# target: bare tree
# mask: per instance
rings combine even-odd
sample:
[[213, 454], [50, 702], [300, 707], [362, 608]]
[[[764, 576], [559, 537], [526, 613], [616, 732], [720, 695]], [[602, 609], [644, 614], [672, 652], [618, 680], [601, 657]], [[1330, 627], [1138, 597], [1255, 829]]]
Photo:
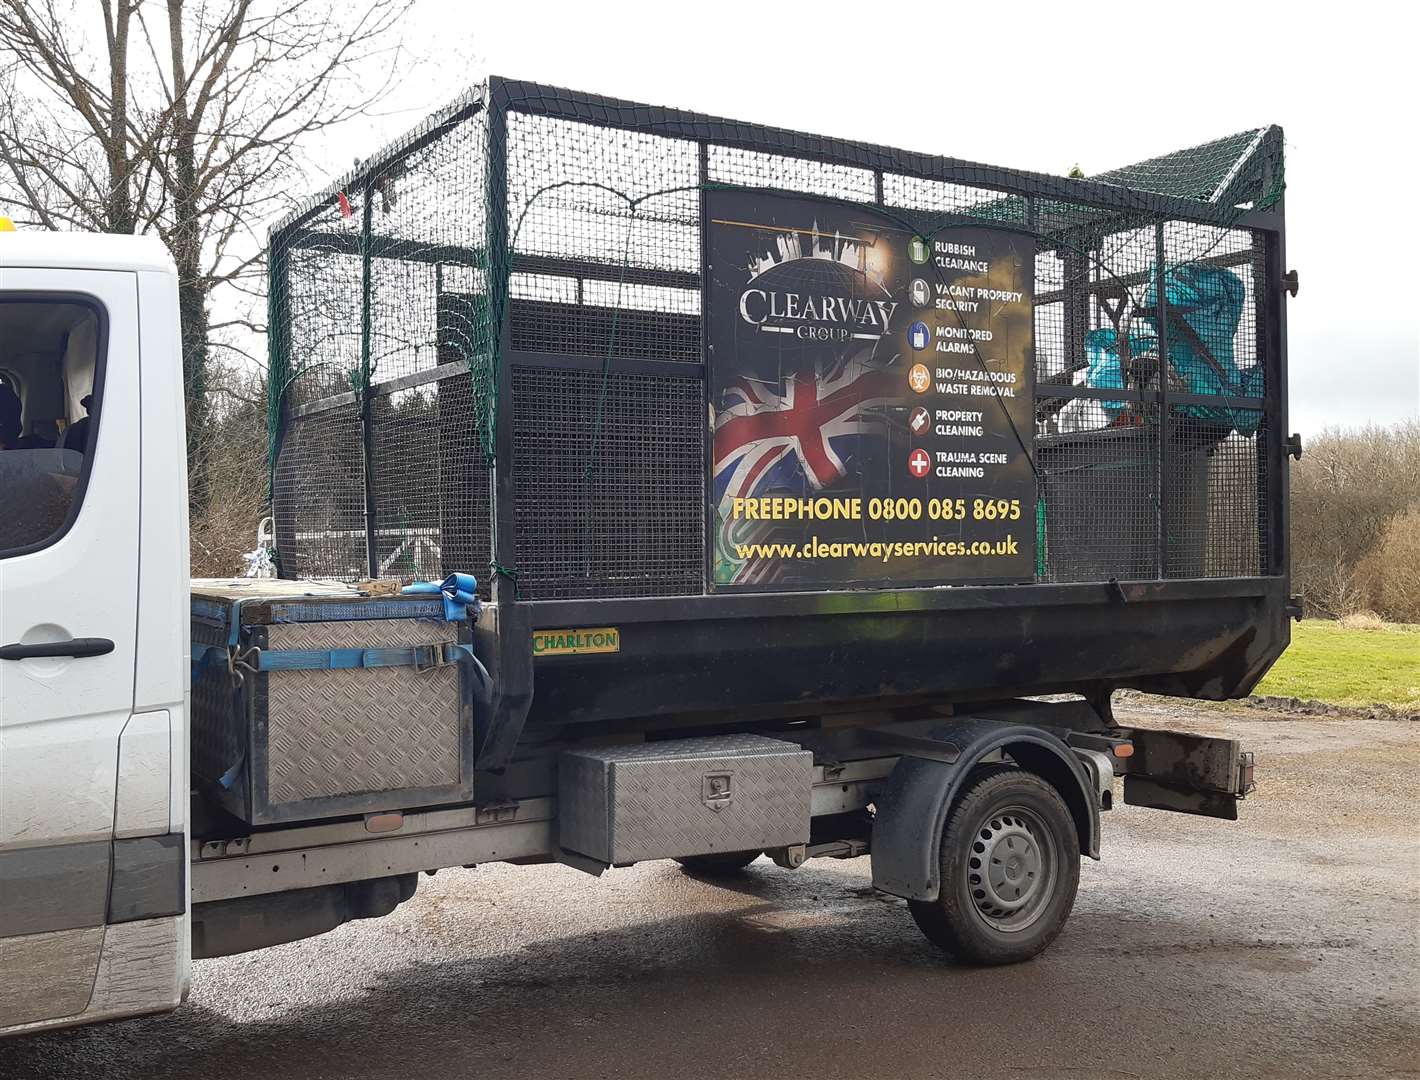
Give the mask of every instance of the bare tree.
[[193, 450], [209, 480], [204, 505], [190, 519], [191, 573], [197, 577], [222, 577], [239, 571], [244, 567], [243, 554], [255, 548], [258, 522], [268, 514], [266, 470], [252, 464], [264, 461], [267, 452], [265, 417], [266, 411], [263, 376], [249, 365], [231, 362], [220, 354], [213, 354], [211, 375], [212, 399], [202, 437]]
[[[213, 320], [213, 292], [225, 287], [260, 294], [249, 280], [262, 268], [261, 224], [278, 214], [303, 185], [302, 151], [312, 136], [371, 112], [404, 66], [397, 24], [411, 0], [100, 0], [82, 12], [69, 0], [0, 0], [0, 211], [46, 228], [158, 234], [178, 264], [190, 459], [203, 438], [214, 350], [238, 348], [229, 330], [264, 331], [257, 316]], [[194, 468], [199, 493], [202, 469]]]
[[1411, 420], [1387, 428], [1371, 427], [1351, 430], [1327, 429], [1311, 440], [1302, 459], [1291, 466], [1291, 526], [1293, 579], [1310, 613], [1339, 618], [1369, 605], [1385, 613], [1393, 604], [1378, 593], [1388, 590], [1395, 594], [1396, 611], [1405, 606], [1407, 590], [1420, 591], [1414, 583], [1420, 567], [1406, 565], [1401, 553], [1414, 548], [1408, 538], [1420, 512], [1420, 421]]

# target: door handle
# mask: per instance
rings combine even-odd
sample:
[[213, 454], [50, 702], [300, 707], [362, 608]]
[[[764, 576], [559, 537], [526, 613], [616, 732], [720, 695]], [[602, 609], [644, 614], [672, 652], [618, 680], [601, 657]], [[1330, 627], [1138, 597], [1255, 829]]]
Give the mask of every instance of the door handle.
[[74, 657], [88, 657], [105, 655], [114, 651], [115, 645], [111, 639], [96, 637], [74, 638], [63, 641], [25, 644], [15, 643], [0, 646], [0, 660], [19, 660], [35, 658]]

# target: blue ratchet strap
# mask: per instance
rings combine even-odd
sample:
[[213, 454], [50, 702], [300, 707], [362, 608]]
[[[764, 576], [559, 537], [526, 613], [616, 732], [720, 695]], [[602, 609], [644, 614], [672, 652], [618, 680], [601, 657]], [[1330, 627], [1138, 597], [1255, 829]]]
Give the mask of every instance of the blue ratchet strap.
[[228, 645], [234, 649], [239, 645], [242, 625], [241, 620], [241, 611], [243, 606], [254, 598], [243, 598], [235, 601], [231, 607]]
[[226, 668], [229, 654], [238, 648], [241, 628], [240, 612], [243, 604], [252, 598], [244, 598], [233, 603], [230, 614], [230, 624], [228, 630], [227, 646], [192, 644], [191, 649], [191, 681], [194, 685], [208, 668], [218, 663]]
[[219, 785], [225, 790], [231, 790], [235, 784], [246, 762], [246, 754], [244, 749], [236, 761], [218, 780]]
[[[229, 667], [231, 655], [239, 644], [241, 627], [240, 610], [246, 600], [238, 600], [232, 604], [227, 645], [193, 645], [191, 649], [192, 667], [192, 683], [196, 683], [207, 668], [220, 664], [225, 670]], [[225, 790], [231, 790], [237, 783], [246, 763], [246, 753], [244, 749], [234, 763], [218, 779], [218, 784]]]
[[343, 648], [324, 650], [257, 650], [253, 667], [258, 671], [335, 670], [411, 666], [422, 672], [473, 656], [470, 646], [452, 642], [423, 645], [379, 648]]
[[241, 627], [240, 612], [242, 607], [250, 598], [244, 598], [233, 603], [230, 614], [227, 646], [194, 644], [191, 647], [191, 682], [195, 684], [207, 669], [220, 661], [222, 666], [226, 667], [229, 653], [236, 650], [239, 644]]
[[480, 601], [477, 595], [477, 581], [473, 574], [455, 573], [448, 576], [442, 583], [428, 582], [416, 582], [403, 588], [402, 593], [408, 595], [442, 595], [445, 621], [462, 621], [469, 617], [470, 607], [474, 618], [479, 615]]
[[213, 645], [198, 645], [191, 646], [191, 681], [194, 685], [199, 681], [206, 669], [217, 664], [225, 668], [227, 651], [225, 646]]

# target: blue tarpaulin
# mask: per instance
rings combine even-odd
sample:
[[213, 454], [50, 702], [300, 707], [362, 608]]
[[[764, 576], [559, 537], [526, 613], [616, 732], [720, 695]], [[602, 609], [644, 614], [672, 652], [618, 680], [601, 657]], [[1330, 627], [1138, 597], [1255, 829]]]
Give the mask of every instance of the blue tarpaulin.
[[[1234, 341], [1246, 297], [1242, 280], [1229, 270], [1204, 264], [1190, 264], [1170, 269], [1164, 274], [1166, 307], [1169, 314], [1168, 347], [1170, 365], [1192, 394], [1259, 398], [1263, 392], [1263, 371], [1260, 363], [1242, 369], [1235, 360]], [[1091, 330], [1086, 339], [1088, 366], [1086, 386], [1107, 388], [1124, 387], [1116, 330]], [[1254, 434], [1260, 421], [1260, 410], [1202, 405], [1179, 405], [1180, 414], [1223, 424], [1245, 435]], [[1149, 328], [1148, 332], [1130, 333], [1130, 354], [1137, 356], [1158, 350], [1157, 290], [1153, 270], [1139, 317]], [[1103, 401], [1103, 408], [1113, 417], [1127, 407], [1123, 401]]]
[[[1118, 344], [1119, 335], [1113, 329], [1094, 329], [1086, 334], [1086, 349], [1088, 361], [1086, 385], [1096, 388], [1123, 389], [1125, 384], [1121, 367]], [[1149, 335], [1130, 333], [1129, 338], [1131, 356], [1136, 356], [1155, 351], [1157, 346], [1157, 340]], [[1100, 403], [1112, 419], [1126, 409], [1127, 402], [1120, 400], [1105, 400]]]

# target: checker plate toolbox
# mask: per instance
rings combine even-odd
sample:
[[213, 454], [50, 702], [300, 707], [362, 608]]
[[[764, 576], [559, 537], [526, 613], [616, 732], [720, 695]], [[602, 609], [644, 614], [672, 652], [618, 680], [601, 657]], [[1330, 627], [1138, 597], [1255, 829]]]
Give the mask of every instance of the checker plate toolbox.
[[607, 864], [715, 853], [766, 850], [808, 841], [814, 754], [793, 743], [748, 734], [595, 748], [562, 753], [558, 765], [559, 846]]
[[[282, 576], [350, 580], [478, 573], [486, 599], [472, 639], [497, 691], [477, 734], [476, 767], [494, 776], [528, 747], [659, 731], [712, 735], [731, 716], [739, 732], [858, 703], [964, 702], [1063, 692], [1103, 701], [1114, 688], [1215, 699], [1246, 695], [1288, 643], [1285, 268], [1281, 129], [1262, 128], [1083, 180], [1012, 170], [494, 78], [314, 197], [273, 229], [270, 248], [272, 479]], [[802, 538], [936, 543], [934, 565], [866, 558], [856, 574], [828, 564], [744, 557], [726, 523], [736, 491], [850, 507], [847, 484], [859, 483], [864, 518], [802, 527]], [[813, 370], [822, 403], [849, 369], [888, 379], [867, 410], [789, 434], [738, 473], [720, 445], [735, 415], [804, 407], [797, 374]], [[979, 516], [1008, 514], [1016, 553], [998, 565], [947, 556], [945, 542], [995, 536]], [[570, 641], [591, 627], [616, 647], [533, 656], [532, 639]], [[923, 516], [909, 526], [867, 518], [884, 500]], [[802, 338], [788, 320], [807, 311], [817, 320]], [[828, 321], [853, 313], [851, 334]]]
[[211, 582], [193, 582], [192, 772], [207, 795], [228, 812], [254, 825], [367, 813], [413, 806], [468, 801], [472, 796], [474, 734], [473, 684], [451, 647], [468, 635], [464, 624], [445, 622], [438, 597], [370, 597], [341, 585], [311, 585], [303, 596], [299, 582]]

